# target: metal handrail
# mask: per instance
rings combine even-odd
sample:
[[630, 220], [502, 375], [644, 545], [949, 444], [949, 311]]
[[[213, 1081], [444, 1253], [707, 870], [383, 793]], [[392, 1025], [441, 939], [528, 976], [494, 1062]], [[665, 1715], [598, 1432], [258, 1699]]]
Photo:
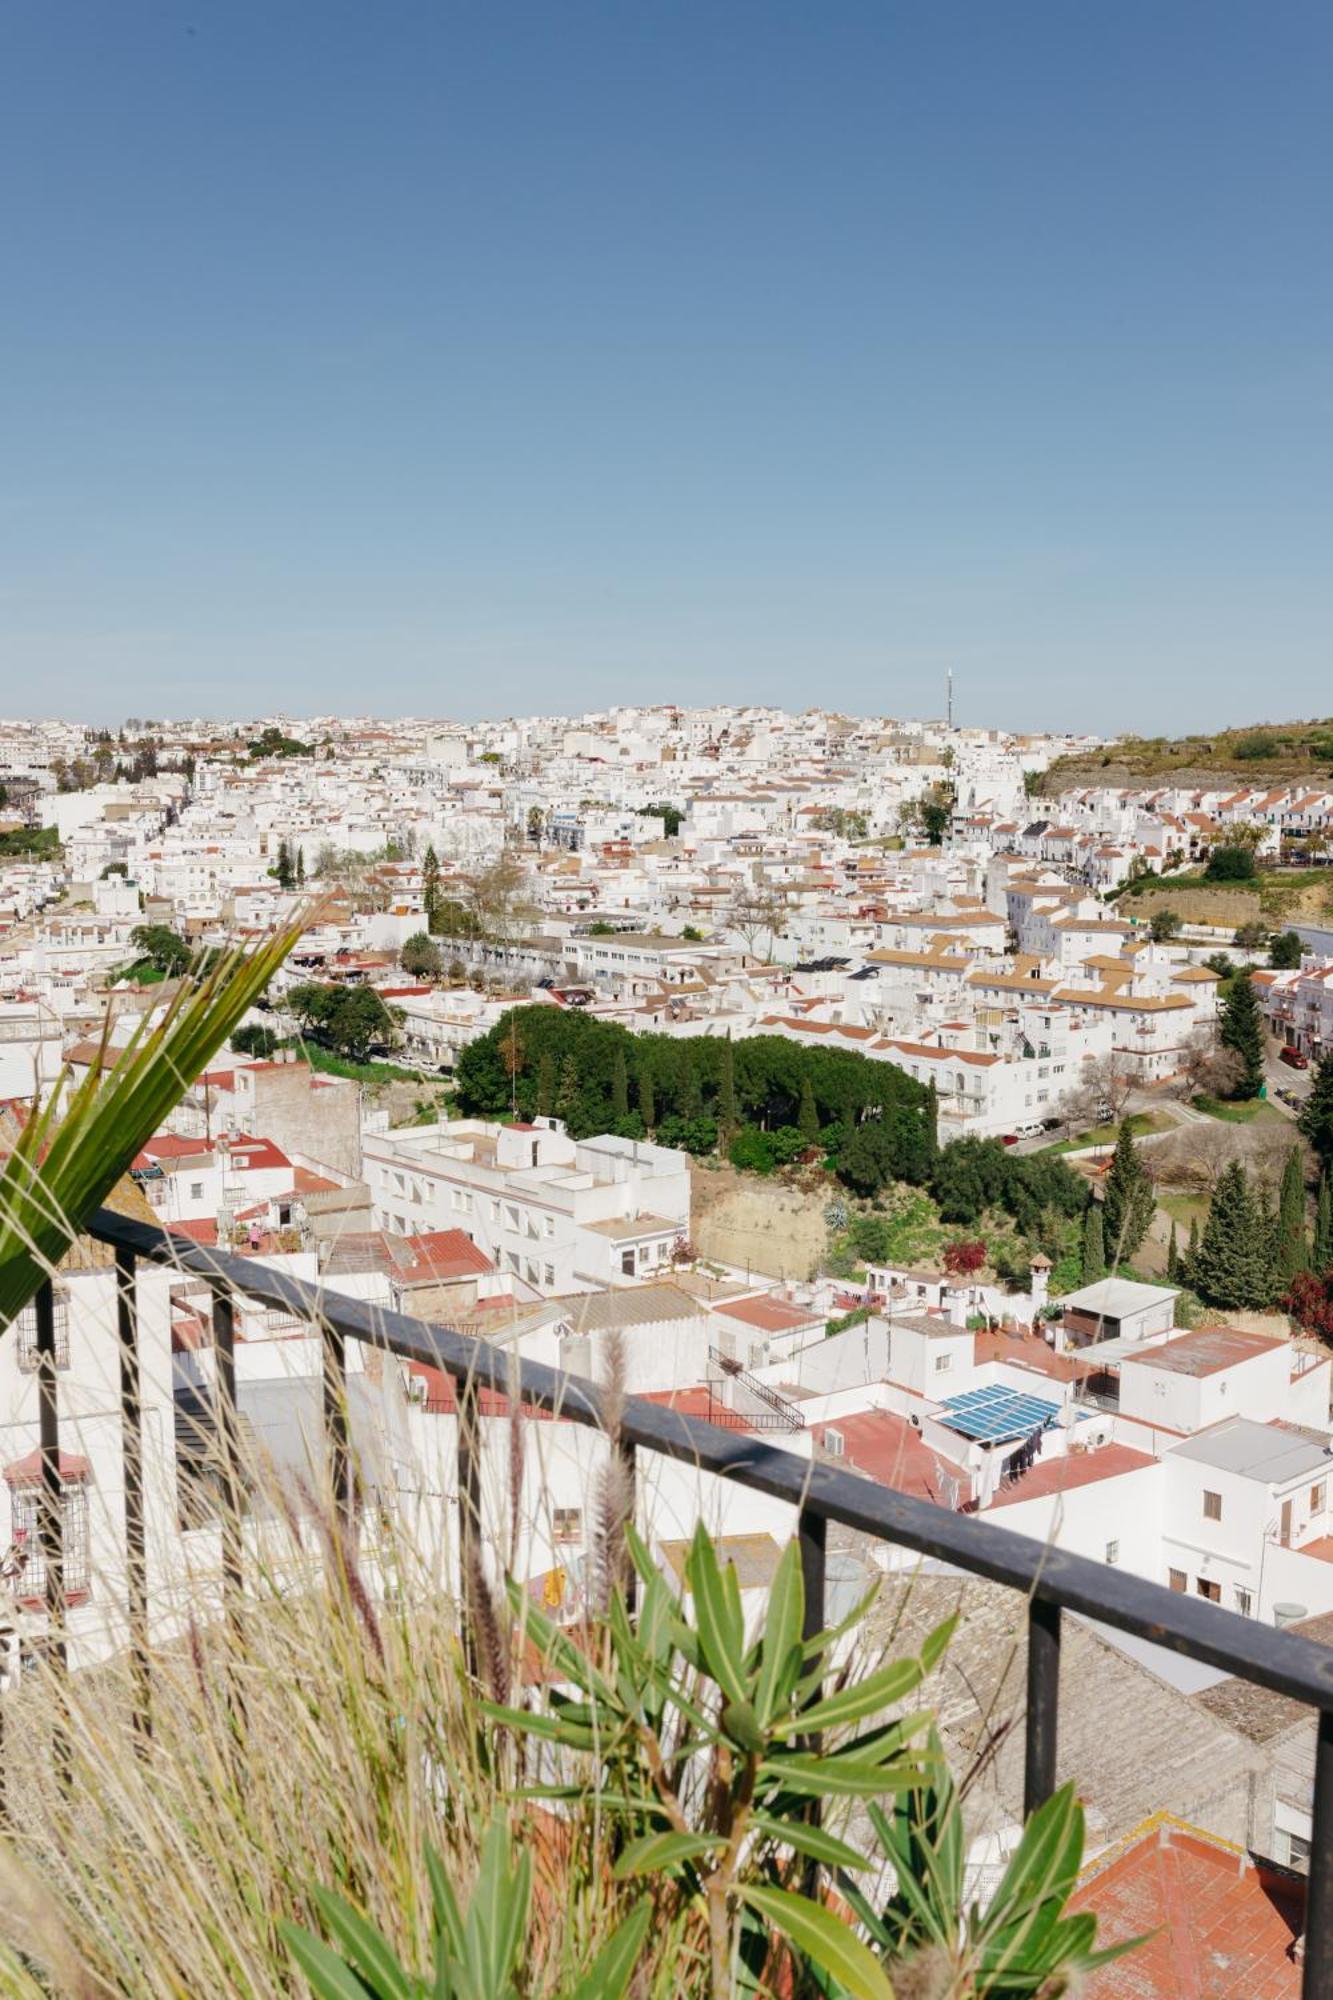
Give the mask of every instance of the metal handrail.
[[[830, 1521], [1019, 1591], [1028, 1599], [1025, 1811], [1031, 1811], [1054, 1791], [1061, 1613], [1075, 1612], [1318, 1710], [1302, 2000], [1333, 2000], [1333, 1648], [1081, 1556], [841, 1470], [637, 1397], [626, 1397], [616, 1415], [617, 1432], [630, 1465], [636, 1447], [662, 1454], [788, 1503], [796, 1508], [810, 1630], [823, 1622], [825, 1537]], [[480, 1523], [480, 1390], [488, 1387], [587, 1426], [607, 1429], [604, 1393], [593, 1383], [397, 1312], [338, 1296], [244, 1258], [220, 1253], [102, 1209], [86, 1232], [116, 1249], [122, 1346], [134, 1333], [126, 1280], [139, 1259], [195, 1274], [214, 1289], [221, 1401], [234, 1396], [229, 1299], [234, 1292], [308, 1319], [323, 1335], [325, 1420], [340, 1505], [353, 1506], [344, 1376], [345, 1343], [350, 1338], [449, 1373], [458, 1385], [458, 1499], [464, 1554]], [[59, 1524], [49, 1515], [44, 1531], [58, 1538], [54, 1563], [48, 1561], [48, 1603], [54, 1619], [60, 1605]], [[44, 1403], [43, 1469], [54, 1478], [59, 1459], [56, 1426]], [[146, 1606], [140, 1572], [135, 1647], [147, 1662]], [[236, 1429], [224, 1410], [219, 1430], [224, 1452]], [[224, 1582], [240, 1590], [235, 1559]], [[127, 1401], [126, 1452], [132, 1447]]]

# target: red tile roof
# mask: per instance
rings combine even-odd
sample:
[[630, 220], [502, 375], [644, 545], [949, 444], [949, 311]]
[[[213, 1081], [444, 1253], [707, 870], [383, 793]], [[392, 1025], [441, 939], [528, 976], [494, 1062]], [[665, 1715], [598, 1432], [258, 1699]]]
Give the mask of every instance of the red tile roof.
[[[41, 1484], [43, 1476], [41, 1450], [37, 1448], [3, 1468], [3, 1480], [10, 1486], [25, 1486]], [[91, 1467], [87, 1458], [61, 1451], [59, 1455], [59, 1469], [62, 1482], [69, 1483], [85, 1480], [90, 1476]]]
[[1085, 1989], [1089, 2000], [1299, 2000], [1301, 1974], [1291, 1952], [1304, 1922], [1304, 1882], [1253, 1862], [1246, 1853], [1163, 1816], [1138, 1836], [1092, 1864], [1071, 1903], [1072, 1910], [1092, 1910], [1098, 1918], [1098, 1947], [1146, 1935], [1148, 1942], [1091, 1976]]
[[939, 1479], [943, 1463], [905, 1419], [887, 1411], [873, 1410], [844, 1415], [816, 1429], [816, 1439], [822, 1443], [827, 1430], [834, 1430], [843, 1437], [843, 1460], [894, 1491], [938, 1502], [940, 1498]]
[[411, 1285], [447, 1281], [468, 1276], [492, 1273], [497, 1266], [460, 1228], [417, 1234], [407, 1238], [413, 1260], [396, 1273], [400, 1282]]
[[991, 1507], [998, 1507], [1057, 1494], [1154, 1465], [1160, 1462], [1152, 1456], [1119, 1444], [1109, 1444], [1093, 1451], [1063, 1455], [1040, 1462], [994, 1497]]

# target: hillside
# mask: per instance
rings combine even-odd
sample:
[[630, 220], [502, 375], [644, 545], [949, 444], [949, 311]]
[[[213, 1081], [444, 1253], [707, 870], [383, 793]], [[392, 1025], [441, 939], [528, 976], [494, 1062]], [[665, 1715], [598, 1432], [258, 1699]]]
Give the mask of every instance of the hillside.
[[1138, 785], [1166, 781], [1185, 785], [1214, 786], [1219, 780], [1256, 785], [1302, 779], [1321, 784], [1333, 780], [1333, 718], [1303, 722], [1265, 723], [1208, 734], [1193, 734], [1178, 738], [1127, 736], [1101, 751], [1058, 759], [1044, 776], [1041, 792], [1047, 797], [1087, 785]]

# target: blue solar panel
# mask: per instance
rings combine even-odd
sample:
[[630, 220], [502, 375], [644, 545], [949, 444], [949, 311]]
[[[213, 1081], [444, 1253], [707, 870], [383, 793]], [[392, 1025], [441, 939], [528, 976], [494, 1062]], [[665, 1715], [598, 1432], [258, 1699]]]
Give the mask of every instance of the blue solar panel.
[[1054, 1420], [1060, 1411], [1057, 1404], [996, 1385], [991, 1385], [946, 1399], [942, 1406], [942, 1421], [965, 1437], [984, 1442], [998, 1442], [1027, 1436]]

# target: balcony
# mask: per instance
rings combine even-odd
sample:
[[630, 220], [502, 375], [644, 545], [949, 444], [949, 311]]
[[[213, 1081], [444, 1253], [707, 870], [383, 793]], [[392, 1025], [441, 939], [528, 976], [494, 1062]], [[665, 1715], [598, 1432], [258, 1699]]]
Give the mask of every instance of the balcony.
[[[1015, 1616], [1028, 1624], [1023, 1803], [1029, 1813], [1051, 1796], [1055, 1784], [1062, 1622], [1067, 1610], [1303, 1704], [1318, 1716], [1302, 1992], [1308, 2000], [1333, 2000], [1333, 1649], [1136, 1577], [1124, 1569], [1082, 1558], [829, 1464], [788, 1453], [764, 1437], [686, 1416], [666, 1405], [629, 1397], [615, 1429], [632, 1502], [639, 1453], [658, 1454], [785, 1503], [794, 1510], [811, 1625], [825, 1623], [826, 1542], [830, 1523], [1015, 1591]], [[102, 1210], [88, 1232], [114, 1249], [119, 1280], [129, 1662], [141, 1739], [150, 1740], [155, 1672], [149, 1644], [134, 1275], [139, 1260], [189, 1272], [211, 1290], [217, 1387], [216, 1420], [224, 1491], [235, 1491], [240, 1459], [235, 1404], [235, 1300], [299, 1319], [322, 1338], [325, 1445], [331, 1484], [349, 1548], [364, 1534], [355, 1493], [344, 1370], [348, 1340], [447, 1374], [455, 1386], [458, 1426], [455, 1507], [461, 1576], [480, 1555], [482, 1398], [493, 1391], [578, 1425], [607, 1431], [607, 1406], [597, 1386], [456, 1333], [357, 1301], [330, 1297], [277, 1271], [204, 1249]], [[62, 1509], [45, 1504], [34, 1514], [45, 1590], [47, 1652], [57, 1675], [64, 1670], [65, 1622], [77, 1551], [65, 1546]], [[54, 1365], [54, 1316], [49, 1288], [35, 1307], [42, 1409], [40, 1463], [42, 1493], [59, 1493], [62, 1473]], [[221, 1602], [227, 1631], [243, 1629], [247, 1551], [238, 1507], [221, 1522]], [[460, 1611], [467, 1647], [477, 1646], [477, 1603], [465, 1583]]]

